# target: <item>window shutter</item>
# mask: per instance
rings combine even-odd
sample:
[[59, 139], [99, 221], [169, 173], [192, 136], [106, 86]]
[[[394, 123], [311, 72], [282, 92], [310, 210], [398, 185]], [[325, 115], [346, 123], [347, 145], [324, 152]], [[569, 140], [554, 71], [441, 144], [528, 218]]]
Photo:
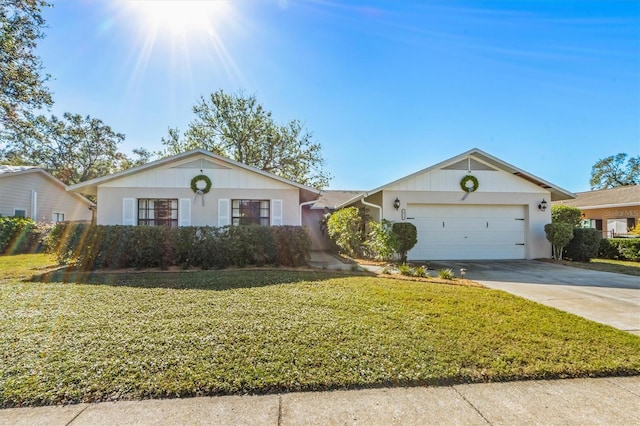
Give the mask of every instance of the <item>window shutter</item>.
[[123, 198], [123, 208], [122, 225], [135, 225], [135, 199], [131, 198]]
[[191, 226], [191, 199], [187, 198], [188, 199], [179, 199], [178, 216], [178, 222], [179, 226]]
[[279, 199], [271, 200], [271, 226], [279, 226], [283, 225], [283, 200]]
[[231, 223], [230, 218], [230, 199], [218, 199], [218, 227], [228, 226]]

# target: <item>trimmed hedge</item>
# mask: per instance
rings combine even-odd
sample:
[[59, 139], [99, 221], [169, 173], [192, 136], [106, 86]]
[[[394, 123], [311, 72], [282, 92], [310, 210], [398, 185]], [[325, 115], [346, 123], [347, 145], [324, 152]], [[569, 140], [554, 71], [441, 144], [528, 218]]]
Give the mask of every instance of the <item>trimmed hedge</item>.
[[300, 266], [306, 264], [309, 258], [311, 244], [307, 233], [303, 228], [290, 226], [272, 227], [255, 226], [215, 227], [185, 227], [175, 228], [140, 226], [102, 226], [79, 224], [57, 225], [50, 235], [49, 242], [61, 263], [74, 263], [79, 269], [122, 268], [136, 268], [180, 266], [184, 268], [199, 267], [206, 269], [222, 269], [230, 266], [265, 265]]
[[417, 243], [417, 229], [413, 223], [407, 222], [397, 222], [392, 224], [392, 230], [397, 236], [397, 250], [400, 255], [400, 263], [406, 263], [408, 251], [412, 249]]
[[640, 238], [610, 238], [608, 239], [602, 239], [599, 246], [598, 257], [602, 258], [623, 260], [636, 261], [640, 261]]
[[601, 231], [593, 228], [573, 228], [573, 237], [569, 243], [565, 246], [565, 258], [581, 262], [588, 262], [593, 258], [597, 257], [601, 240], [602, 240]]
[[39, 251], [42, 245], [42, 241], [51, 229], [51, 225], [43, 223], [38, 223], [29, 218], [11, 217], [0, 217], [0, 254], [14, 254], [31, 253]]

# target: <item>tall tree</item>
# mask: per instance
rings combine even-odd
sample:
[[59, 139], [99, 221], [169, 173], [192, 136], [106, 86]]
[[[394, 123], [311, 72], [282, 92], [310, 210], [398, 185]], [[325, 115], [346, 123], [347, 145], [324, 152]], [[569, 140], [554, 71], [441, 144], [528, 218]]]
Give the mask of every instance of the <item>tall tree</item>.
[[640, 156], [631, 157], [627, 160], [628, 155], [625, 153], [619, 153], [619, 154], [601, 159], [592, 167], [590, 184], [592, 189], [607, 189], [621, 186], [632, 185], [636, 185], [640, 184]]
[[[8, 162], [37, 165], [46, 169], [63, 182], [70, 185], [106, 175], [136, 165], [136, 161], [117, 151], [118, 145], [123, 142], [125, 136], [114, 131], [100, 120], [88, 116], [84, 117], [78, 114], [65, 113], [62, 119], [55, 116], [48, 118], [44, 116], [35, 117], [30, 127], [25, 131], [13, 137], [9, 148], [4, 155]], [[143, 150], [137, 154], [142, 162], [146, 161], [145, 154], [149, 153]]]
[[45, 84], [49, 76], [41, 73], [43, 67], [39, 57], [34, 53], [38, 40], [44, 37], [42, 29], [46, 23], [41, 14], [42, 9], [51, 5], [43, 0], [0, 0], [0, 132], [6, 134], [15, 131], [28, 122], [33, 111], [52, 104], [51, 94]]
[[312, 134], [305, 129], [299, 120], [293, 120], [283, 125], [276, 123], [270, 113], [257, 100], [255, 96], [231, 95], [220, 90], [207, 97], [201, 97], [200, 102], [193, 107], [196, 118], [182, 137], [177, 129], [169, 129], [169, 136], [162, 140], [165, 150], [164, 154], [171, 155], [197, 148], [202, 148], [288, 179], [310, 186], [321, 188], [328, 185], [330, 177], [323, 169], [324, 163], [320, 144], [313, 141]]

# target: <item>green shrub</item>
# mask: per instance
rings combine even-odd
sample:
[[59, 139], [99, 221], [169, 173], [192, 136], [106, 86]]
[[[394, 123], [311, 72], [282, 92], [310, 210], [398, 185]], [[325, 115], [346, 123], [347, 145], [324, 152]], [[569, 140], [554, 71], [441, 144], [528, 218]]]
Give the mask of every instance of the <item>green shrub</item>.
[[582, 262], [588, 262], [593, 258], [597, 257], [601, 239], [602, 241], [601, 231], [591, 228], [573, 228], [573, 237], [565, 248], [565, 257], [572, 260]]
[[417, 244], [417, 229], [412, 223], [406, 222], [393, 223], [392, 230], [397, 236], [397, 250], [400, 255], [400, 262], [405, 263], [407, 259], [407, 253]]
[[73, 263], [80, 269], [119, 268], [136, 268], [159, 267], [164, 269], [176, 265], [186, 268], [193, 267], [200, 267], [204, 269], [220, 269], [233, 265], [238, 266], [276, 264], [287, 266], [300, 266], [308, 262], [311, 244], [307, 232], [303, 228], [290, 226], [276, 227], [246, 226], [216, 228], [212, 227], [187, 227], [175, 228], [140, 226], [97, 226], [78, 224], [68, 224], [55, 227], [49, 238], [48, 244], [56, 249], [57, 260], [62, 263]]
[[363, 229], [363, 222], [361, 214], [358, 208], [354, 207], [350, 207], [335, 211], [329, 218], [327, 222], [327, 229], [329, 237], [336, 243], [341, 252], [352, 257], [356, 257], [362, 254], [362, 250], [364, 238]]
[[304, 228], [293, 226], [280, 226], [269, 228], [273, 234], [276, 250], [276, 255], [275, 262], [277, 265], [292, 266], [296, 267], [306, 265], [310, 259], [311, 241], [309, 235]]
[[569, 225], [573, 228], [576, 227], [580, 224], [582, 212], [579, 208], [560, 204], [557, 205], [553, 205], [551, 209], [552, 223], [564, 223]]
[[447, 280], [451, 280], [455, 278], [455, 274], [453, 273], [452, 269], [446, 268], [448, 269], [440, 269], [438, 272], [438, 274], [439, 278]]
[[563, 248], [570, 242], [573, 237], [573, 227], [567, 223], [559, 222], [554, 222], [545, 225], [544, 228], [547, 240], [553, 245], [553, 258], [557, 261], [562, 259]]
[[427, 277], [428, 275], [427, 270], [424, 266], [420, 266], [415, 269], [414, 274], [417, 277]]
[[392, 223], [388, 220], [384, 219], [380, 222], [373, 221], [369, 222], [369, 231], [367, 239], [364, 243], [367, 250], [366, 256], [380, 260], [391, 260], [397, 252], [398, 242], [397, 234], [394, 233], [392, 229]]
[[413, 276], [414, 275], [414, 271], [412, 267], [406, 264], [402, 264], [398, 266], [398, 269], [401, 275], [409, 276]]
[[602, 258], [635, 261], [640, 261], [640, 238], [612, 238], [608, 239], [601, 239], [598, 256]]
[[0, 254], [15, 254], [33, 252], [37, 249], [41, 239], [41, 235], [38, 231], [37, 223], [31, 219], [27, 218], [11, 217], [0, 217]]

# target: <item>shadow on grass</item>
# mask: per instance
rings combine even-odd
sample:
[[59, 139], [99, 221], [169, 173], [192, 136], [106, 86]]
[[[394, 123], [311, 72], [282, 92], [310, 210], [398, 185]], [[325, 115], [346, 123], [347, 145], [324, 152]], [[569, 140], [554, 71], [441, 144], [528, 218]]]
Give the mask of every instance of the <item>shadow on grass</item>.
[[69, 283], [93, 285], [124, 286], [142, 288], [199, 289], [214, 290], [223, 290], [269, 286], [307, 281], [314, 282], [349, 276], [376, 275], [371, 273], [316, 270], [302, 270], [280, 269], [275, 268], [263, 269], [194, 270], [180, 271], [128, 271], [124, 272], [98, 271], [80, 271], [69, 268], [62, 268], [57, 270], [34, 276], [24, 281], [44, 283]]

